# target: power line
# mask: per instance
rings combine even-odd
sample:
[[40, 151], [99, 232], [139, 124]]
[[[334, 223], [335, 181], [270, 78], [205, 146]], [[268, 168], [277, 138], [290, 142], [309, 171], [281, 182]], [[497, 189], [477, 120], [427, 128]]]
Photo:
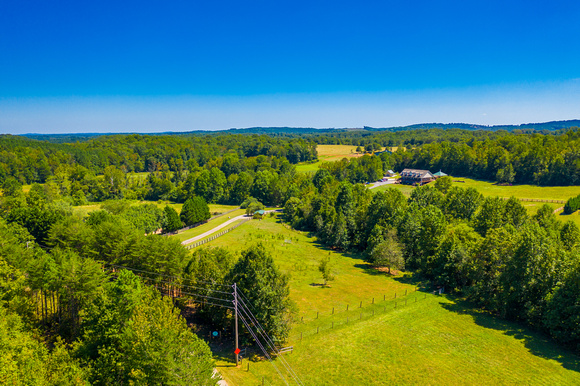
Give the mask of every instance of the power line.
[[244, 317], [240, 315], [240, 318], [252, 336], [272, 365], [275, 369], [286, 385], [290, 385], [286, 379], [283, 375], [279, 370], [272, 360], [270, 356], [254, 333], [246, 321]]
[[[181, 279], [180, 277], [169, 275], [159, 273], [155, 272], [142, 270], [124, 266], [104, 262], [103, 264], [115, 267], [129, 270], [133, 271], [146, 273], [159, 276], [163, 276], [172, 278]], [[196, 279], [196, 282], [207, 284], [224, 286], [225, 287], [231, 287], [231, 285], [214, 282], [211, 282], [199, 280]]]
[[288, 372], [292, 375], [295, 381], [299, 384], [303, 383], [298, 376], [294, 371], [288, 362], [281, 356], [279, 351], [276, 347], [273, 341], [265, 331], [265, 330], [258, 321], [251, 311], [243, 301], [242, 299], [239, 299], [241, 303], [242, 307], [240, 308], [250, 319], [254, 325], [257, 325], [257, 330], [262, 336], [266, 342], [270, 347], [278, 356]]
[[265, 331], [256, 318], [251, 312], [245, 304], [241, 301], [242, 306], [240, 309], [247, 315], [250, 320], [255, 325], [258, 332], [263, 338], [266, 343], [276, 354], [286, 369], [298, 384], [301, 386], [302, 382], [296, 373], [285, 359], [281, 355], [279, 351], [276, 347], [273, 341]]

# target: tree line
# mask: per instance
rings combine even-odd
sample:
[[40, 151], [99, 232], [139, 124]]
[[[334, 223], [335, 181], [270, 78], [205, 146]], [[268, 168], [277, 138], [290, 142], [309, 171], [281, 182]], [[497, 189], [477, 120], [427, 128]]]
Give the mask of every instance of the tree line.
[[[181, 316], [181, 310], [189, 306], [187, 300], [175, 300], [163, 295], [180, 296], [185, 285], [198, 296], [224, 297], [223, 301], [208, 302], [231, 306], [231, 296], [214, 294], [216, 288], [231, 293], [230, 284], [236, 282], [261, 320], [268, 334], [282, 342], [287, 336], [291, 318], [288, 296], [288, 279], [277, 270], [269, 253], [260, 245], [247, 247], [238, 260], [230, 251], [198, 249], [192, 256], [177, 239], [144, 232], [168, 211], [152, 204], [130, 205], [123, 200], [105, 202], [100, 209], [83, 216], [62, 202], [49, 202], [32, 190], [19, 197], [2, 197], [0, 210], [0, 339], [2, 343], [0, 379], [5, 384], [152, 384], [213, 385], [218, 381], [213, 375], [214, 364], [208, 344], [192, 332]], [[233, 331], [233, 316], [230, 309], [200, 302], [198, 297], [189, 297], [195, 301], [194, 309], [208, 328]], [[208, 218], [209, 210], [201, 197], [193, 197], [187, 200], [181, 213], [185, 222]], [[182, 223], [174, 210], [172, 216]]]
[[113, 167], [127, 173], [166, 171], [179, 172], [205, 165], [209, 162], [229, 153], [237, 158], [248, 158], [261, 156], [285, 159], [292, 164], [317, 159], [316, 146], [314, 142], [300, 138], [279, 138], [263, 135], [244, 135], [238, 134], [193, 136], [171, 135], [132, 135], [110, 135], [94, 137], [82, 142], [64, 143], [54, 143], [7, 135], [0, 135], [0, 184], [8, 177], [13, 177], [22, 184], [45, 183], [49, 177], [61, 178], [60, 173], [67, 173], [80, 167], [80, 172], [103, 175], [107, 167]]
[[434, 186], [426, 186], [414, 189], [408, 199], [396, 188], [374, 194], [363, 185], [338, 180], [327, 175], [319, 180], [314, 176], [316, 190], [308, 194], [291, 198], [285, 203], [284, 219], [295, 228], [313, 232], [323, 244], [342, 250], [362, 253], [372, 264], [398, 269], [405, 267], [414, 270], [447, 290], [461, 293], [476, 304], [502, 317], [520, 321], [547, 332], [557, 341], [576, 347], [580, 344], [579, 306], [580, 248], [580, 230], [576, 224], [570, 221], [563, 223], [557, 219], [549, 205], [542, 206], [535, 215], [529, 216], [524, 206], [516, 198], [483, 197], [476, 189], [452, 186], [450, 177], [439, 179]]

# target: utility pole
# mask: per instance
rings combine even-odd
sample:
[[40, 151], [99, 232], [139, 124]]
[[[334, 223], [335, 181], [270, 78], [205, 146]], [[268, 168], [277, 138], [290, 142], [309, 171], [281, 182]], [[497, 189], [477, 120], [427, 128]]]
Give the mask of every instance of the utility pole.
[[236, 283], [233, 284], [234, 292], [234, 298], [235, 320], [235, 346], [236, 364], [236, 368], [238, 365], [239, 357], [238, 336], [238, 302], [237, 291], [237, 287]]

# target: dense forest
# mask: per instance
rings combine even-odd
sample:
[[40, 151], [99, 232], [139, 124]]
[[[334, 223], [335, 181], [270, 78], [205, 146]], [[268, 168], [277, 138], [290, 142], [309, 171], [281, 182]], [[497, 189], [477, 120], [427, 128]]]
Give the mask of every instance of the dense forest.
[[[278, 270], [268, 250], [260, 245], [249, 246], [237, 256], [227, 249], [197, 249], [191, 254], [175, 238], [159, 235], [207, 220], [211, 214], [207, 203], [241, 204], [245, 207], [284, 206], [284, 219], [295, 228], [308, 231], [329, 247], [361, 254], [374, 266], [410, 270], [472, 301], [474, 305], [504, 318], [516, 320], [543, 331], [562, 344], [580, 348], [580, 230], [573, 222], [560, 223], [547, 205], [531, 217], [517, 199], [484, 198], [475, 190], [453, 186], [450, 178], [441, 178], [432, 185], [414, 189], [408, 199], [396, 188], [374, 194], [363, 183], [381, 178], [387, 169], [423, 168], [507, 183], [562, 185], [580, 184], [580, 129], [572, 129], [547, 133], [443, 129], [392, 131], [293, 133], [281, 136], [251, 134], [173, 135], [124, 135], [90, 136], [72, 144], [0, 135], [0, 346], [0, 382], [7, 384], [215, 384], [212, 355], [207, 343], [190, 329], [182, 315], [193, 306], [189, 302], [173, 298], [187, 287], [203, 300], [194, 302], [197, 327], [233, 330], [228, 287], [236, 282], [262, 324], [261, 329], [280, 343], [286, 339], [293, 317], [287, 277]], [[297, 173], [296, 163], [317, 161], [316, 144], [352, 144], [369, 150], [364, 156], [322, 163], [316, 173]], [[100, 202], [100, 208], [83, 217], [75, 206]], [[158, 207], [157, 200], [184, 203], [180, 213], [170, 206]], [[579, 198], [570, 198], [567, 211], [577, 210]], [[398, 148], [395, 152], [372, 153], [381, 147]], [[135, 200], [149, 200], [149, 204], [134, 204]]]

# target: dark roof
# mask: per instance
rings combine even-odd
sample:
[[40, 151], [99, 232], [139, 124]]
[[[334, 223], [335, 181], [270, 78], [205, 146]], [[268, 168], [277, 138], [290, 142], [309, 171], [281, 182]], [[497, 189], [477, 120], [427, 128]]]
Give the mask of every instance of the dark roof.
[[411, 169], [404, 169], [400, 174], [401, 177], [423, 178], [428, 177], [434, 177], [434, 176], [431, 172], [427, 170]]

